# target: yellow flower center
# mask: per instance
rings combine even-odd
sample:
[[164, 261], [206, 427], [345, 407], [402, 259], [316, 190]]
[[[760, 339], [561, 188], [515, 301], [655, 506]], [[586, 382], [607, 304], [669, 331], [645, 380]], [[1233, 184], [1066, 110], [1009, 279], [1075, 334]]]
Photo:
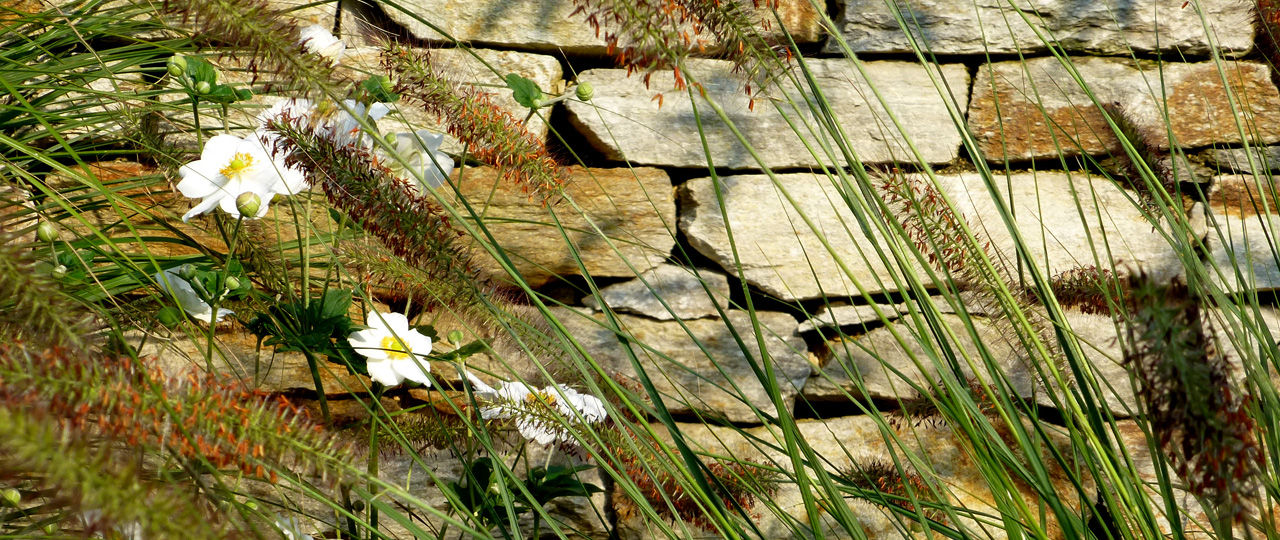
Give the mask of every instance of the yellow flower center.
[[548, 406], [554, 406], [556, 403], [556, 398], [555, 394], [544, 391], [535, 391], [528, 394], [525, 399], [526, 403], [530, 405], [533, 405], [540, 401]]
[[236, 179], [253, 166], [254, 161], [252, 156], [246, 153], [236, 153], [226, 167], [219, 170], [220, 174], [229, 179]]
[[387, 352], [389, 359], [396, 360], [406, 358], [409, 356], [407, 345], [401, 340], [393, 336], [387, 336], [382, 338], [381, 343], [381, 348]]

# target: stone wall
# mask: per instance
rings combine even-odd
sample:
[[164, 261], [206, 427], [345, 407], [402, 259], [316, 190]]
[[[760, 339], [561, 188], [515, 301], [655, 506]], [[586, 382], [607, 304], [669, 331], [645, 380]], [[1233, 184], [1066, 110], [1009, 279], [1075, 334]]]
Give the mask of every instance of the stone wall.
[[[567, 325], [605, 367], [626, 374], [632, 368], [593, 300], [576, 291], [578, 264], [551, 223], [553, 214], [570, 229], [570, 239], [622, 324], [654, 348], [641, 353], [671, 411], [690, 423], [701, 416], [749, 425], [777, 412], [729, 330], [731, 324], [758, 353], [749, 317], [726, 303], [746, 289], [762, 301], [758, 319], [787, 408], [802, 416], [824, 416], [802, 425], [822, 445], [866, 437], [869, 453], [884, 452], [879, 434], [855, 404], [911, 396], [910, 385], [925, 378], [892, 334], [894, 320], [908, 309], [884, 264], [871, 264], [873, 244], [830, 182], [814, 170], [847, 162], [809, 149], [787, 122], [813, 122], [812, 113], [759, 99], [752, 104], [729, 62], [710, 58], [689, 60], [688, 72], [741, 131], [753, 154], [702, 99], [674, 89], [672, 72], [656, 71], [649, 81], [610, 66], [604, 41], [577, 16], [572, 0], [401, 0], [415, 16], [353, 3], [345, 5], [342, 25], [354, 45], [371, 27], [433, 48], [450, 46], [433, 25], [468, 43], [501, 73], [518, 72], [554, 92], [584, 80], [596, 87], [594, 100], [560, 102], [529, 127], [564, 155], [554, 131], [570, 142], [587, 166], [574, 169], [568, 194], [585, 215], [564, 202], [541, 208], [482, 168], [463, 187], [469, 197], [487, 201], [491, 229], [530, 283], [577, 307], [560, 310]], [[1012, 250], [1012, 237], [993, 211], [995, 202], [971, 163], [978, 154], [997, 172], [1000, 196], [1017, 211], [1017, 228], [1042, 270], [1055, 273], [1111, 258], [1147, 268], [1172, 269], [1177, 261], [1167, 239], [1138, 213], [1133, 192], [1081, 167], [1080, 155], [1104, 160], [1123, 151], [1092, 100], [1122, 103], [1138, 123], [1169, 135], [1189, 156], [1187, 163], [1211, 195], [1193, 206], [1208, 237], [1213, 259], [1245, 277], [1220, 277], [1227, 288], [1280, 288], [1280, 272], [1268, 239], [1279, 219], [1248, 204], [1252, 170], [1279, 169], [1280, 99], [1271, 70], [1256, 50], [1251, 1], [1041, 0], [1035, 12], [1013, 12], [1006, 2], [912, 0], [912, 9], [893, 14], [882, 0], [837, 0], [824, 15], [802, 0], [782, 0], [779, 17], [794, 34], [858, 160], [875, 165], [931, 163], [941, 169], [940, 184], [974, 228], [986, 231], [997, 249]], [[1068, 313], [1074, 327], [1093, 348], [1087, 352], [1097, 371], [1116, 385], [1106, 403], [1120, 416], [1130, 415], [1133, 397], [1119, 359], [1114, 326], [1106, 316]], [[997, 329], [978, 318], [980, 331], [1015, 386], [1030, 399], [1044, 399]], [[754, 450], [735, 432], [689, 424], [692, 439], [790, 467], [789, 461]], [[501, 84], [500, 78], [460, 51], [432, 53], [463, 83]], [[940, 463], [953, 463], [952, 481], [981, 483], [946, 443], [923, 448]], [[855, 66], [821, 30], [827, 15], [863, 63]], [[865, 508], [865, 523], [875, 539], [899, 534], [874, 508]], [[624, 538], [648, 537], [644, 524], [623, 521], [588, 527], [598, 535], [611, 526]], [[326, 25], [333, 23], [332, 5], [306, 4], [299, 17]], [[909, 36], [931, 51], [930, 62], [916, 62]], [[402, 104], [404, 116], [428, 128], [437, 123]], [[719, 174], [719, 191], [707, 173], [706, 144]], [[506, 91], [494, 90], [496, 100], [523, 116]], [[804, 91], [784, 85], [772, 93], [800, 98]], [[358, 51], [345, 61], [354, 65], [373, 62]], [[1041, 35], [1053, 35], [1061, 48], [1046, 50]], [[782, 523], [767, 522], [761, 530], [782, 532]], [[770, 179], [761, 165], [782, 173]], [[966, 336], [954, 345], [973, 349]], [[834, 336], [837, 326], [854, 338]], [[647, 291], [659, 289], [665, 305]], [[788, 491], [779, 501], [799, 501]], [[1055, 54], [1073, 58], [1069, 68]], [[802, 516], [798, 502], [787, 511]]]

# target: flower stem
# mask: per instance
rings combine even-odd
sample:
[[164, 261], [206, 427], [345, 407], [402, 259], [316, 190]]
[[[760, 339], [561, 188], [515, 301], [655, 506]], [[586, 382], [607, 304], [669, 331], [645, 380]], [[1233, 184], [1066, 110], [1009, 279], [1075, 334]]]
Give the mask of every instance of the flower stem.
[[226, 284], [230, 271], [231, 262], [235, 260], [235, 251], [239, 233], [243, 220], [243, 216], [239, 216], [228, 242], [228, 252], [224, 267], [223, 273], [217, 287], [208, 300], [211, 312], [205, 352], [206, 370], [211, 373], [213, 369], [212, 358], [217, 321], [217, 317], [220, 301], [226, 290]]
[[[380, 399], [386, 388], [380, 383], [374, 382], [372, 390], [373, 403], [371, 404], [370, 427], [370, 447], [368, 459], [367, 471], [371, 478], [377, 478], [379, 465], [378, 435], [379, 427], [378, 416], [382, 410]], [[369, 506], [369, 522], [371, 531], [377, 531], [378, 513], [376, 507], [371, 500]], [[371, 479], [368, 489], [371, 499], [377, 496], [377, 487]]]
[[197, 139], [197, 148], [202, 149], [203, 145], [202, 132], [200, 123], [198, 110], [199, 98], [193, 95], [192, 98], [192, 107], [194, 126]]
[[318, 401], [321, 409], [323, 420], [326, 425], [331, 423], [331, 417], [324, 388], [320, 376], [318, 366], [318, 362], [313, 353], [308, 349], [304, 349], [304, 354], [307, 360], [309, 368], [317, 394]]

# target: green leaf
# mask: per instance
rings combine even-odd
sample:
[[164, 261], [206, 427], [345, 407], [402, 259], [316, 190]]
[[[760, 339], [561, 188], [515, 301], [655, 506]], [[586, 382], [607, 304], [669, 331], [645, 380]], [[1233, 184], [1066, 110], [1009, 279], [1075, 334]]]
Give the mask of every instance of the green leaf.
[[444, 361], [452, 361], [459, 360], [484, 351], [488, 349], [490, 340], [476, 340], [439, 356], [437, 360]]
[[400, 94], [392, 91], [393, 86], [388, 77], [383, 75], [372, 76], [361, 83], [360, 87], [367, 95], [370, 102], [379, 102], [390, 103], [399, 100]]
[[507, 86], [513, 90], [513, 98], [520, 104], [526, 107], [535, 108], [539, 107], [539, 102], [543, 97], [543, 93], [535, 82], [527, 78], [521, 76], [515, 73], [510, 73], [506, 77]]

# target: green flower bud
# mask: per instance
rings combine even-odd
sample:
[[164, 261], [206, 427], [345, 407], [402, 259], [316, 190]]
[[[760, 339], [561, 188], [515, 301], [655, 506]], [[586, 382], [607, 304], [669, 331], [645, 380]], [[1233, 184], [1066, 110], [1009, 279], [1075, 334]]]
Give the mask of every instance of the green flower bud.
[[157, 314], [157, 320], [166, 327], [172, 328], [179, 324], [183, 318], [179, 310], [175, 307], [171, 306], [164, 307]]
[[197, 271], [193, 264], [188, 263], [182, 265], [178, 268], [177, 275], [185, 280], [190, 281], [195, 279]]
[[213, 89], [210, 83], [206, 81], [200, 81], [195, 85], [195, 89], [197, 93], [202, 95], [207, 94]]
[[392, 147], [392, 148], [396, 148], [398, 144], [398, 136], [394, 133], [388, 133], [384, 135], [384, 139], [388, 145]]
[[575, 94], [578, 99], [582, 101], [588, 101], [592, 99], [594, 95], [594, 89], [592, 84], [586, 81], [582, 81], [575, 87]]
[[241, 285], [241, 281], [237, 277], [233, 276], [228, 276], [225, 282], [225, 286], [228, 291], [233, 291], [239, 289]]
[[9, 488], [0, 492], [0, 496], [6, 502], [13, 506], [17, 507], [21, 501], [21, 494], [16, 488]]
[[258, 506], [255, 501], [251, 500], [247, 500], [249, 501], [245, 501], [244, 506], [251, 510], [257, 510]]
[[48, 535], [55, 535], [58, 531], [58, 523], [50, 523], [43, 526], [43, 531]]
[[237, 197], [236, 202], [237, 209], [243, 217], [250, 218], [257, 217], [261, 207], [262, 199], [258, 194], [251, 192], [244, 192]]
[[46, 221], [41, 221], [37, 227], [36, 234], [38, 239], [44, 242], [52, 242], [57, 240], [59, 236], [58, 229], [53, 223]]
[[51, 275], [56, 279], [61, 279], [65, 277], [68, 273], [68, 268], [64, 265], [60, 264], [51, 269]]
[[167, 62], [167, 68], [170, 75], [175, 77], [180, 76], [185, 73], [187, 66], [187, 61], [185, 57], [181, 55], [173, 55]]
[[461, 331], [457, 330], [453, 330], [447, 334], [447, 338], [450, 343], [457, 344], [461, 343], [465, 336]]

